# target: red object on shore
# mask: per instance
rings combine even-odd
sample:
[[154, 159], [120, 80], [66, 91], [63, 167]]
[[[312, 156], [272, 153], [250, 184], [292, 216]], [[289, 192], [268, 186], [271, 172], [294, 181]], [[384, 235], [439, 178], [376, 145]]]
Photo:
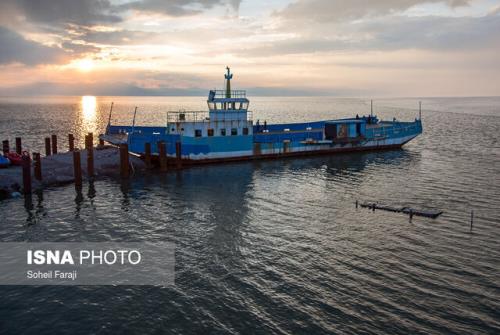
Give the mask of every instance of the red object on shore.
[[12, 165], [22, 165], [22, 155], [28, 155], [30, 154], [26, 151], [23, 151], [21, 156], [15, 152], [10, 152], [6, 155], [5, 156], [10, 160]]

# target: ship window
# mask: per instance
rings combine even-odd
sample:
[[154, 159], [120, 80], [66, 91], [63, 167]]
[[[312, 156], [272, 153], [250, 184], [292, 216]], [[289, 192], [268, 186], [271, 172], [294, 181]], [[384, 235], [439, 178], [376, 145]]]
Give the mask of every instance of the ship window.
[[175, 128], [172, 128], [171, 131], [174, 132], [175, 130]]
[[214, 136], [214, 129], [208, 129], [207, 131], [207, 135], [210, 136]]
[[184, 128], [181, 128], [182, 133], [184, 130]]
[[232, 128], [231, 131], [231, 136], [235, 136], [238, 135], [238, 131], [237, 128]]
[[244, 127], [246, 128], [243, 128], [243, 135], [248, 135], [249, 131], [248, 128]]
[[226, 136], [226, 129], [221, 129], [220, 132], [221, 137], [222, 136]]
[[202, 130], [200, 129], [196, 129], [195, 132], [195, 137], [201, 137], [202, 135]]

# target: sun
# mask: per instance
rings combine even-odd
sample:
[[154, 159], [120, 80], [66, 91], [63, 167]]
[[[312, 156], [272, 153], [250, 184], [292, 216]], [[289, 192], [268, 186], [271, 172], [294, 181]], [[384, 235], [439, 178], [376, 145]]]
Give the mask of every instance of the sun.
[[76, 61], [75, 64], [78, 69], [83, 72], [87, 72], [92, 70], [94, 67], [94, 63], [92, 59], [88, 59], [81, 59]]

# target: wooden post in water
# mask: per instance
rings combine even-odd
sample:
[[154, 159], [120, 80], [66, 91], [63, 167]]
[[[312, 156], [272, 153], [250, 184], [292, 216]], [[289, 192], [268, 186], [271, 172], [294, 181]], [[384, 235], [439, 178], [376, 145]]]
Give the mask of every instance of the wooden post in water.
[[470, 231], [472, 234], [473, 226], [474, 212], [475, 211], [471, 210], [471, 218]]
[[74, 170], [75, 188], [80, 189], [82, 186], [82, 181], [81, 162], [81, 156], [80, 151], [77, 149], [73, 151], [73, 162]]
[[22, 154], [22, 141], [20, 137], [16, 137], [15, 139], [16, 145], [16, 153], [20, 155]]
[[25, 195], [31, 194], [32, 190], [31, 179], [31, 159], [29, 155], [22, 155], [22, 163], [23, 183], [23, 190]]
[[94, 141], [93, 138], [93, 133], [91, 132], [89, 132], [87, 136], [89, 137], [89, 144], [92, 148], [93, 146]]
[[87, 173], [89, 177], [93, 177], [94, 175], [94, 162], [93, 141], [93, 137], [92, 133], [89, 133], [85, 138], [85, 145], [87, 152]]
[[40, 153], [35, 153], [34, 151], [33, 155], [34, 167], [34, 175], [36, 180], [41, 181], [42, 179], [42, 174], [41, 157]]
[[57, 135], [53, 134], [51, 137], [52, 139], [52, 154], [57, 154], [58, 151], [57, 146], [58, 146], [57, 139]]
[[120, 144], [120, 174], [122, 178], [128, 178], [129, 176], [129, 159], [128, 144]]
[[159, 141], [157, 145], [158, 145], [159, 156], [160, 166], [160, 170], [163, 172], [167, 171], [167, 161], [166, 150], [166, 146], [165, 142], [161, 141]]
[[10, 149], [9, 144], [9, 140], [5, 140], [2, 142], [3, 148], [3, 154], [6, 155], [9, 153]]
[[74, 149], [74, 135], [72, 134], [68, 134], [69, 151], [71, 152], [74, 151], [75, 147]]
[[182, 168], [182, 150], [181, 143], [182, 142], [178, 141], [176, 143], [176, 164], [178, 169]]
[[51, 141], [50, 137], [46, 137], [45, 140], [45, 152], [46, 156], [50, 156], [51, 154]]
[[356, 200], [355, 205], [356, 209], [358, 209], [358, 200]]
[[147, 168], [150, 169], [151, 167], [151, 143], [147, 142], [149, 143], [145, 143], [145, 163]]

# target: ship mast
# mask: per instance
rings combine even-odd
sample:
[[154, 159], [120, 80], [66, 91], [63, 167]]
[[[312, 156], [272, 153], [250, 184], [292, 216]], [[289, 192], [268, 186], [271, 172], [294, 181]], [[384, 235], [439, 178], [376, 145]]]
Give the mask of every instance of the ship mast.
[[234, 75], [230, 73], [230, 69], [227, 65], [226, 70], [227, 68], [227, 74], [225, 75], [226, 83], [226, 98], [231, 98], [231, 91], [230, 80], [231, 80], [233, 76]]

